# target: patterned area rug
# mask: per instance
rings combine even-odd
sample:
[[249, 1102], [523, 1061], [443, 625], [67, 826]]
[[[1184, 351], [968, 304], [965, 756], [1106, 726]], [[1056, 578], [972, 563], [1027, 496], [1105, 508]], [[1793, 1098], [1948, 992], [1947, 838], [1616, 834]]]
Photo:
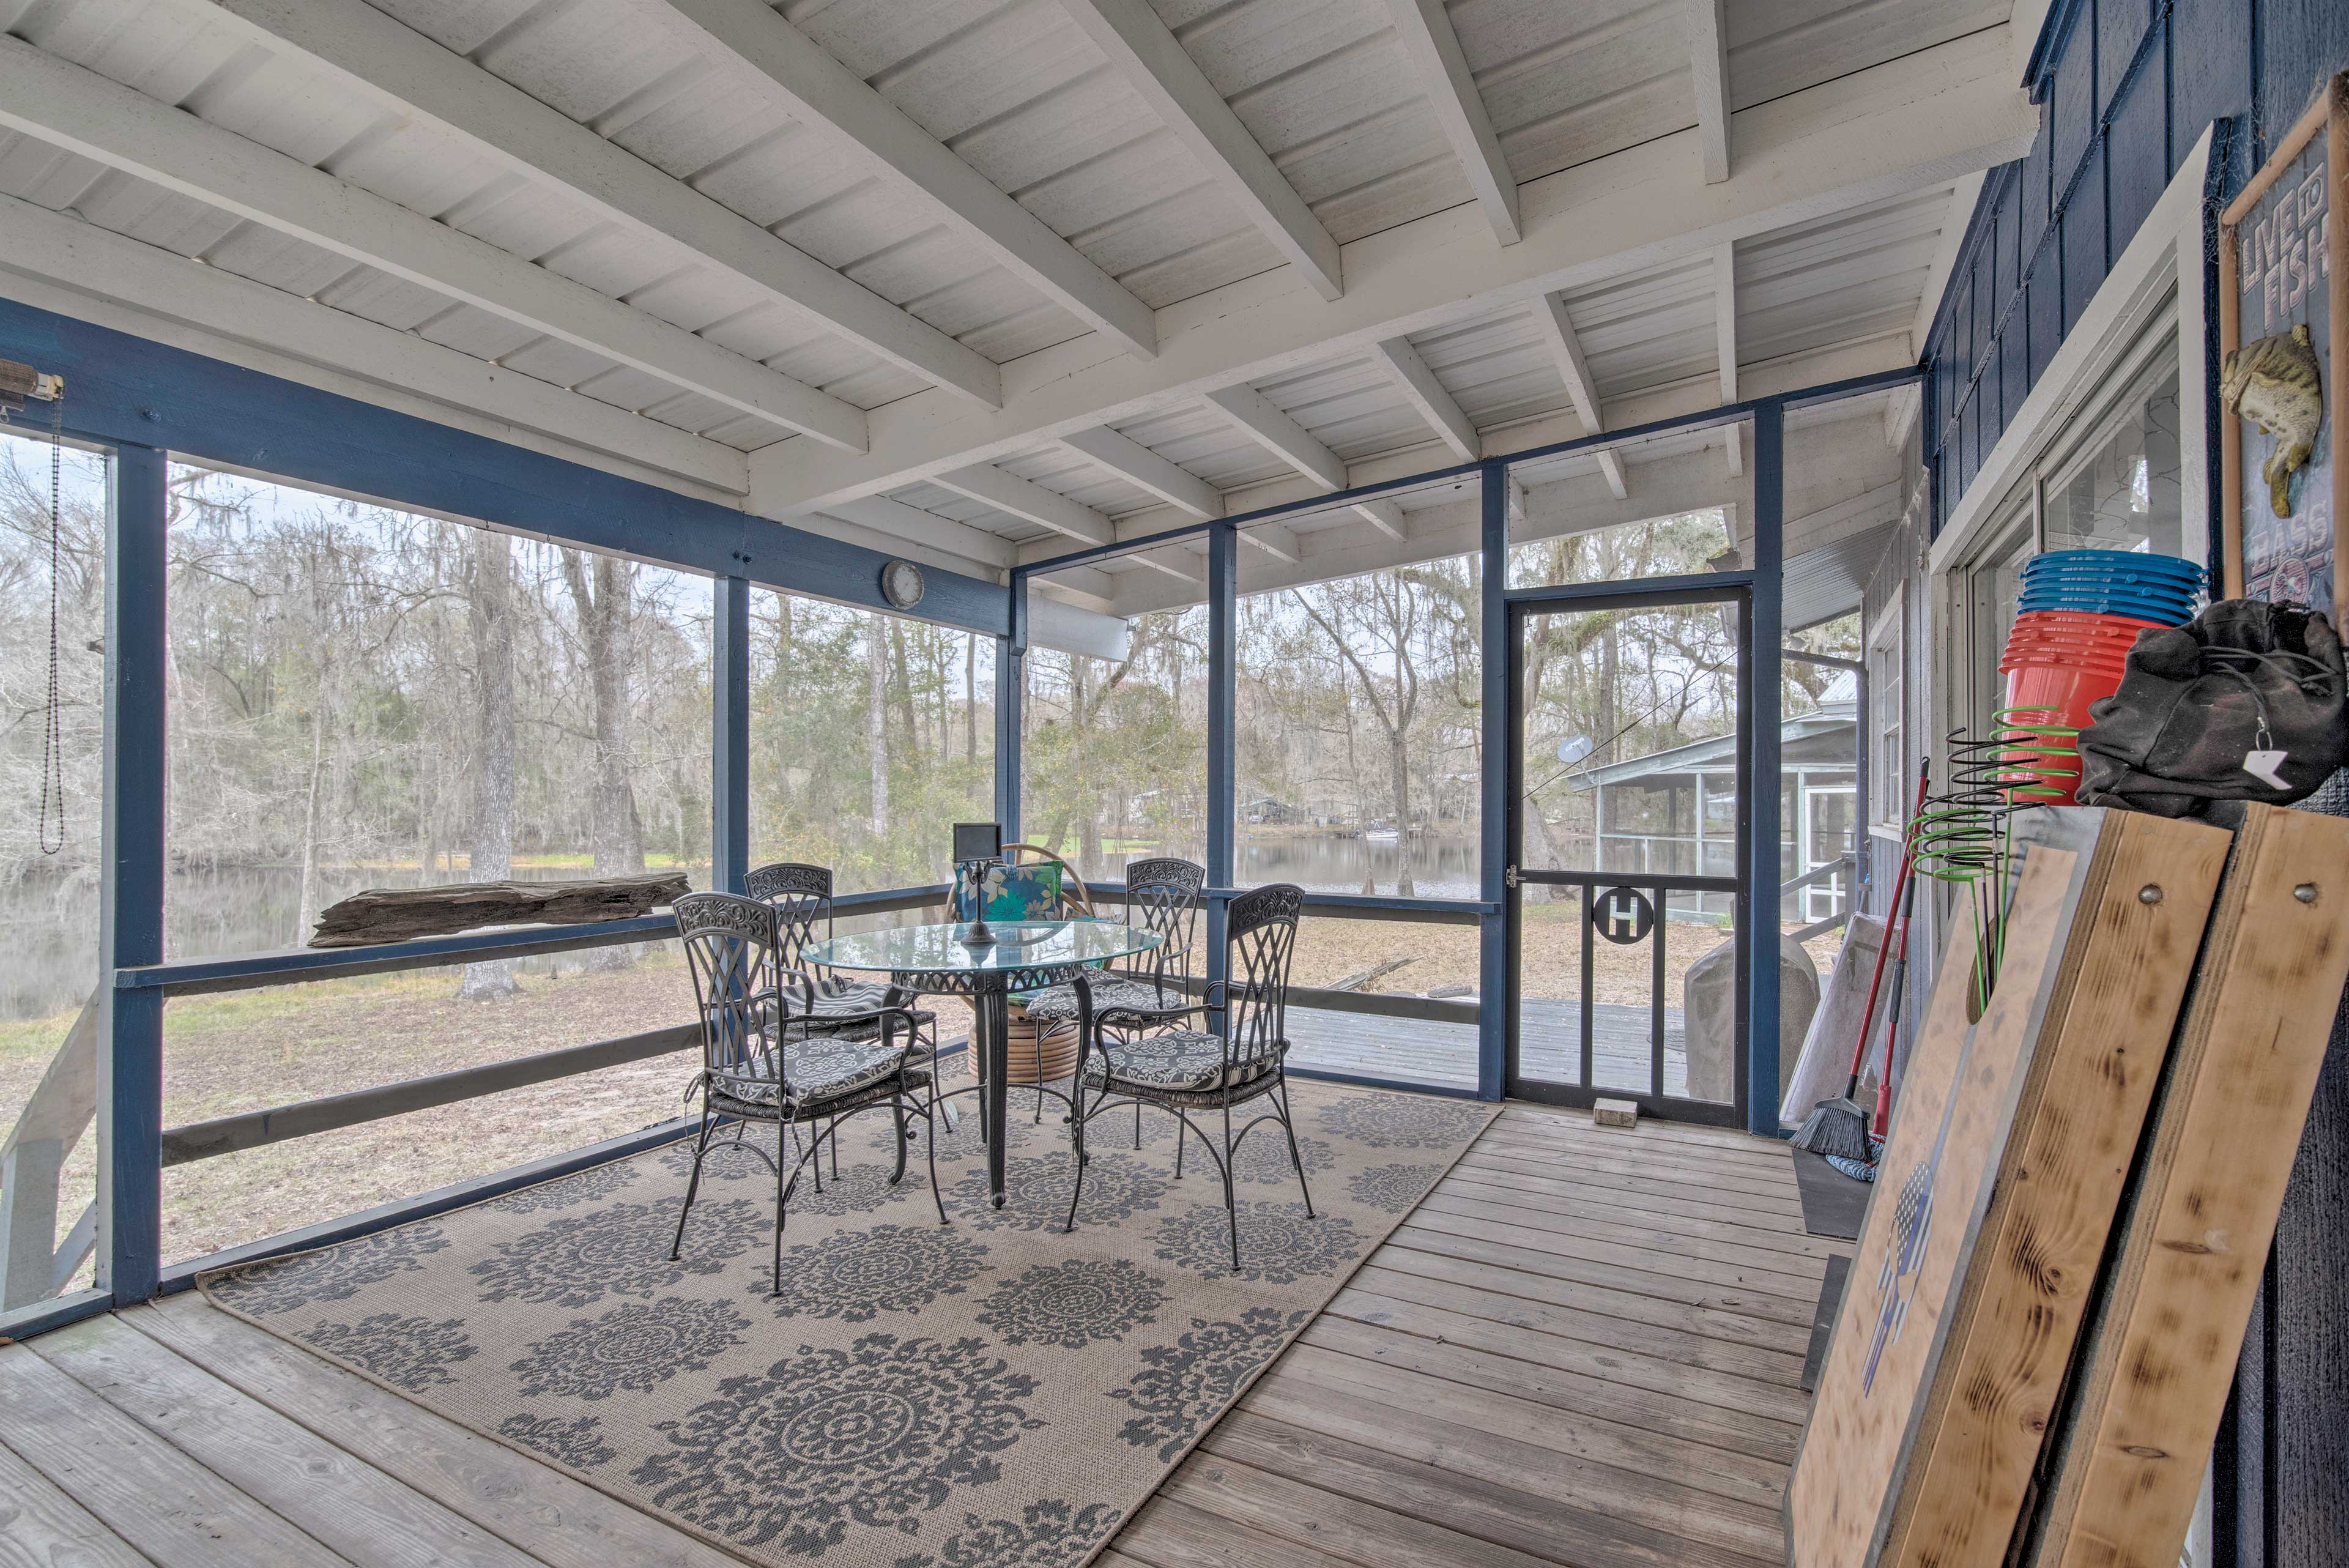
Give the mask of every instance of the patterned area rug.
[[1139, 1152], [1130, 1114], [1097, 1120], [1075, 1233], [1061, 1234], [1072, 1171], [1066, 1128], [1052, 1109], [1035, 1126], [1015, 1091], [1006, 1208], [989, 1209], [971, 1097], [936, 1152], [950, 1224], [939, 1226], [918, 1141], [901, 1184], [888, 1183], [889, 1117], [867, 1113], [843, 1129], [840, 1177], [795, 1192], [785, 1233], [782, 1296], [769, 1296], [773, 1177], [746, 1151], [712, 1152], [677, 1262], [667, 1255], [690, 1161], [690, 1145], [672, 1146], [353, 1242], [204, 1277], [212, 1303], [759, 1563], [813, 1559], [848, 1568], [1068, 1568], [1085, 1563], [1467, 1147], [1495, 1111], [1475, 1103], [1299, 1082], [1291, 1085], [1301, 1152], [1319, 1219], [1308, 1219], [1278, 1126], [1258, 1127], [1239, 1151], [1242, 1272], [1231, 1273], [1220, 1183], [1195, 1139], [1174, 1180], [1175, 1126], [1164, 1112], [1144, 1112]]

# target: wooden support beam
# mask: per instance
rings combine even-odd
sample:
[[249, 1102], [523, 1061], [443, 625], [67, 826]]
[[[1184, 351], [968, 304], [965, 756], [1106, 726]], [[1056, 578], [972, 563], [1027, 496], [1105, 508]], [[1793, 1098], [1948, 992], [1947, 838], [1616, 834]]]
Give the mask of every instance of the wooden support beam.
[[1499, 244], [1516, 244], [1523, 235], [1517, 184], [1501, 148], [1443, 0], [1387, 0], [1397, 39]]
[[681, 478], [737, 501], [749, 488], [744, 455], [719, 443], [429, 340], [182, 257], [78, 219], [0, 193], [0, 269], [159, 317], [145, 336], [170, 321], [291, 359], [359, 383], [353, 391], [389, 389], [443, 423], [454, 410], [480, 416], [487, 432], [510, 441], [524, 431], [543, 436], [661, 476]]
[[657, 10], [698, 48], [733, 66], [739, 78], [793, 119], [830, 130], [885, 172], [925, 196], [959, 233], [1047, 297], [1144, 360], [1157, 355], [1155, 312], [1139, 299], [761, 0], [657, 0]]
[[[1588, 433], [1601, 434], [1605, 427], [1598, 389], [1561, 294], [1547, 294], [1537, 300], [1533, 317], [1565, 384], [1568, 394]], [[1598, 459], [1611, 491], [1619, 499], [1628, 497], [1628, 475], [1620, 454], [1611, 449], [1600, 452]]]
[[1266, 522], [1240, 530], [1238, 535], [1241, 541], [1288, 565], [1296, 565], [1302, 559], [1302, 552], [1296, 535], [1290, 528], [1278, 522]]
[[866, 450], [866, 417], [854, 406], [596, 291], [14, 38], [0, 37], [0, 126], [61, 148], [601, 355], [773, 424], [854, 452]]
[[1730, 129], [1732, 117], [1724, 10], [1726, 0], [1683, 0], [1687, 14], [1692, 81], [1705, 182], [1718, 184], [1730, 179]]
[[1541, 296], [1695, 263], [1724, 238], [1749, 238], [1927, 188], [2022, 156], [2039, 134], [2039, 110], [2015, 85], [2003, 27], [1992, 27], [1739, 111], [1740, 176], [1717, 188], [1697, 179], [1694, 138], [1667, 136], [1525, 184], [1526, 240], [1496, 248], [1481, 213], [1460, 206], [1346, 244], [1347, 297], [1326, 302], [1287, 268], [1224, 286], [1164, 312], [1168, 351], [1146, 365], [1091, 334], [1006, 365], [1006, 406], [987, 411], [925, 391], [874, 410], [874, 452], [854, 459], [807, 442], [779, 442], [751, 455], [754, 511], [779, 517], [849, 494], [886, 493], [951, 468], [1019, 455], [1069, 432], [1104, 424], [1130, 430], [1137, 421], [1197, 404], [1210, 389], [1263, 383], [1366, 353], [1372, 342], [1525, 309]]
[[1222, 516], [1224, 506], [1221, 493], [1209, 483], [1114, 430], [1103, 426], [1075, 431], [1061, 438], [1061, 444], [1196, 518], [1212, 519]]
[[1343, 296], [1339, 246], [1146, 0], [1061, 0], [1063, 7], [1200, 165], [1216, 187], [1239, 208], [1324, 299], [1335, 301]]
[[[1714, 248], [1712, 261], [1722, 403], [1726, 404], [1738, 401], [1738, 348], [1735, 259], [1733, 242], [1723, 242]], [[1734, 475], [1744, 475], [1743, 425], [1733, 423], [1724, 428], [1730, 471]]]
[[545, 185], [657, 244], [682, 246], [703, 263], [752, 286], [792, 312], [907, 370], [984, 407], [1000, 406], [999, 373], [994, 362], [686, 183], [361, 0], [190, 0], [207, 20], [328, 76], [402, 119], [435, 124], [509, 171]]
[[935, 483], [1091, 546], [1112, 543], [1115, 528], [1106, 515], [1071, 498], [990, 464], [977, 464], [936, 476]]
[[1300, 473], [1332, 490], [1344, 489], [1348, 481], [1345, 463], [1272, 401], [1250, 386], [1241, 385], [1208, 391], [1203, 400], [1226, 416], [1242, 431]]
[[1462, 462], [1476, 462], [1483, 456], [1477, 430], [1405, 337], [1398, 337], [1381, 340], [1372, 346], [1372, 358], [1449, 449]]
[[[1003, 569], [1014, 565], [1017, 547], [1000, 536], [887, 497], [862, 497], [830, 504], [823, 514], [889, 540], [902, 540], [940, 551], [991, 568]], [[810, 517], [794, 520], [805, 524]]]
[[1400, 505], [1392, 500], [1372, 499], [1352, 504], [1351, 510], [1391, 541], [1401, 543], [1404, 536], [1404, 518]]

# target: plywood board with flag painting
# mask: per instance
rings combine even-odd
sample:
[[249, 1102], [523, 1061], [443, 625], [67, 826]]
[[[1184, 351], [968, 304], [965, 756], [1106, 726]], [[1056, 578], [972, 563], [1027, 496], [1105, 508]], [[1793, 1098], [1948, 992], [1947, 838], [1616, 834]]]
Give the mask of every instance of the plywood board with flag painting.
[[[1998, 1568], [2021, 1517], [2045, 1425], [2054, 1408], [2215, 891], [2230, 836], [2218, 828], [2135, 815], [2064, 807], [2019, 818], [2027, 839], [2011, 896], [1993, 992], [1975, 1018], [1972, 947], [1961, 937], [1946, 955], [1910, 1066], [1786, 1499], [1791, 1561], [1805, 1568]], [[1962, 894], [1953, 930], [1970, 929], [1975, 888]]]

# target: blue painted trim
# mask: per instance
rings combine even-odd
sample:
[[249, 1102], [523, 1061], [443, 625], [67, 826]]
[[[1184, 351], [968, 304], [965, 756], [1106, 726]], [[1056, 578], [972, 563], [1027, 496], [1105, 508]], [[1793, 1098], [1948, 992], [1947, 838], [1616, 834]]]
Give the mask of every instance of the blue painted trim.
[[[878, 572], [892, 556], [565, 460], [10, 301], [0, 300], [0, 355], [64, 374], [69, 389], [67, 415], [72, 433], [102, 443], [133, 443], [558, 538], [599, 550], [636, 556], [715, 576], [739, 575], [766, 586], [884, 610]], [[944, 570], [927, 569], [924, 618], [994, 635], [1008, 629], [1005, 591], [993, 584]]]
[[1292, 1063], [1285, 1066], [1286, 1076], [1340, 1085], [1470, 1100], [1489, 1099], [1498, 1097], [1482, 1095], [1478, 1089], [1464, 1085], [1426, 1085], [1370, 1075], [1325, 1071]]
[[[1234, 878], [1236, 838], [1237, 625], [1237, 529], [1231, 523], [1217, 523], [1208, 534], [1207, 584], [1209, 671], [1206, 735], [1206, 880], [1216, 888], [1230, 888]], [[1212, 984], [1228, 979], [1227, 898], [1207, 898], [1206, 977]]]
[[1748, 722], [1750, 774], [1746, 916], [1741, 922], [1748, 959], [1747, 1002], [1739, 1020], [1745, 1039], [1747, 1130], [1764, 1135], [1775, 1131], [1779, 1115], [1780, 998], [1779, 931], [1781, 750], [1779, 711], [1781, 707], [1783, 622], [1784, 431], [1782, 407], [1772, 400], [1756, 409], [1753, 421], [1755, 517], [1747, 676], [1752, 698], [1744, 705]]
[[111, 1293], [102, 1290], [88, 1289], [0, 1314], [0, 1340], [22, 1341], [115, 1310], [117, 1304]]
[[1025, 660], [1029, 645], [1030, 582], [1025, 575], [1015, 572], [1007, 594], [1009, 632], [996, 640], [995, 753], [995, 815], [1007, 841], [1019, 841], [1022, 820], [1021, 771], [1024, 728]]
[[[161, 451], [124, 445], [112, 453], [108, 541], [101, 928], [102, 961], [110, 978], [128, 967], [157, 963], [162, 959], [165, 846], [168, 530], [168, 463]], [[152, 1296], [160, 1267], [162, 994], [119, 990], [109, 984], [104, 992], [105, 1016], [97, 1085], [101, 1159], [97, 1205], [102, 1220], [98, 1281], [119, 1304]]]
[[742, 890], [749, 862], [750, 821], [750, 816], [749, 766], [750, 704], [749, 581], [731, 576], [717, 579], [713, 586], [712, 678], [713, 727], [711, 821], [714, 889], [740, 894]]
[[1479, 920], [1479, 980], [1480, 989], [1478, 1096], [1497, 1101], [1505, 1094], [1511, 1004], [1508, 999], [1509, 933], [1506, 917], [1498, 913], [1508, 895], [1505, 871], [1510, 852], [1510, 771], [1504, 763], [1512, 745], [1515, 697], [1510, 689], [1515, 623], [1506, 598], [1508, 550], [1506, 464], [1489, 462], [1482, 470], [1480, 500], [1481, 564], [1481, 721], [1484, 765], [1481, 788], [1480, 896], [1489, 909]]
[[[1498, 907], [1483, 901], [1336, 894], [1307, 891], [1304, 900], [1305, 912], [1350, 918], [1410, 919], [1423, 918], [1444, 923], [1470, 923]], [[1203, 892], [1211, 908], [1250, 890], [1245, 888], [1210, 887]]]

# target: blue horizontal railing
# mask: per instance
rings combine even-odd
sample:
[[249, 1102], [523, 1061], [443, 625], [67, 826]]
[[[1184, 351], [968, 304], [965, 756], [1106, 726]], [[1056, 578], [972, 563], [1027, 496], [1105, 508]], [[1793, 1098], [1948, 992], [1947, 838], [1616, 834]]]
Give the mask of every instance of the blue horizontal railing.
[[[117, 971], [115, 983], [119, 990], [159, 988], [175, 995], [214, 992], [500, 959], [518, 958], [675, 937], [677, 929], [672, 914], [659, 913], [627, 919], [566, 926], [519, 926], [390, 942], [336, 948], [298, 948], [231, 957], [175, 961]], [[890, 912], [944, 901], [949, 891], [946, 884], [839, 896], [833, 901], [835, 917]]]

